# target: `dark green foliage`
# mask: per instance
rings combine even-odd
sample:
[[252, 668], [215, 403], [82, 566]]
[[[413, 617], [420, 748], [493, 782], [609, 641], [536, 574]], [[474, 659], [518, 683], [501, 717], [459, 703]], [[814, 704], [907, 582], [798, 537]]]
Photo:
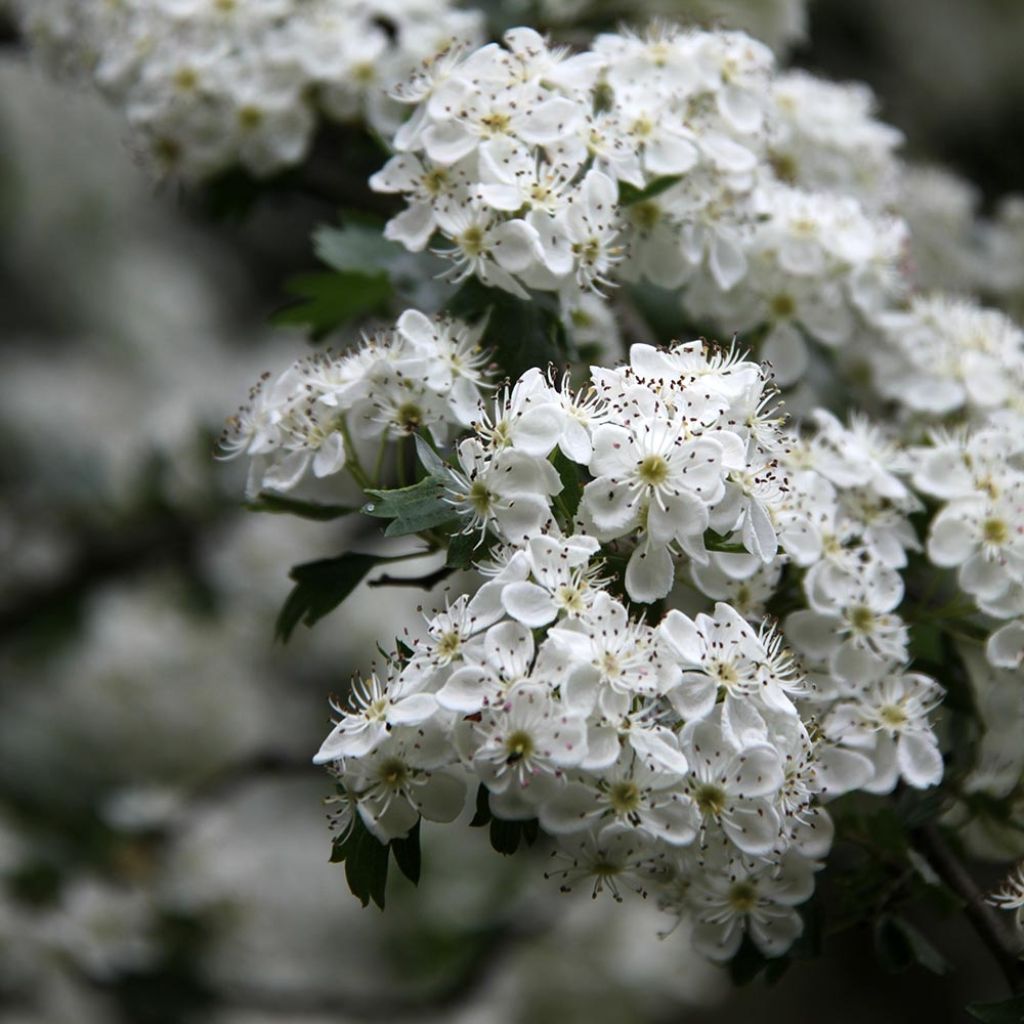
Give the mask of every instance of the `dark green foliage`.
[[451, 505], [445, 499], [446, 485], [443, 479], [429, 475], [416, 484], [402, 488], [387, 490], [370, 489], [366, 492], [375, 499], [362, 508], [365, 513], [374, 517], [392, 520], [384, 531], [386, 536], [399, 536], [413, 534], [444, 525], [454, 525], [458, 517]]
[[656, 197], [669, 189], [681, 180], [682, 175], [677, 174], [658, 177], [642, 189], [638, 189], [626, 182], [619, 182], [619, 201], [621, 206], [627, 207]]
[[986, 1024], [1022, 1024], [1024, 1020], [1024, 995], [1017, 995], [1007, 1000], [987, 1003], [972, 1003], [967, 1006], [967, 1011], [973, 1018]]
[[746, 548], [740, 543], [730, 541], [724, 536], [709, 528], [705, 533], [704, 540], [706, 548], [710, 551], [732, 553], [747, 553]]
[[416, 824], [407, 837], [392, 840], [389, 846], [399, 869], [415, 886], [419, 882], [421, 871], [420, 824], [418, 820]]
[[366, 907], [372, 899], [380, 909], [384, 909], [389, 856], [389, 849], [370, 833], [359, 815], [355, 813], [352, 827], [345, 836], [335, 840], [332, 851], [331, 862], [344, 862], [346, 878], [350, 891]]
[[581, 468], [575, 463], [564, 455], [560, 450], [556, 449], [552, 460], [562, 482], [562, 491], [556, 496], [555, 500], [558, 510], [561, 511], [566, 521], [564, 525], [568, 528], [576, 515], [582, 495], [584, 484], [581, 474]]
[[289, 575], [296, 584], [283, 605], [275, 626], [275, 637], [283, 642], [287, 642], [296, 626], [302, 621], [308, 628], [340, 605], [370, 571], [382, 559], [378, 556], [354, 553], [347, 553], [338, 557], [319, 560], [294, 566]]
[[359, 508], [353, 507], [311, 503], [271, 493], [263, 492], [245, 506], [248, 511], [276, 514], [287, 514], [315, 521], [329, 521], [358, 512]]
[[517, 852], [522, 842], [529, 846], [535, 842], [539, 834], [539, 822], [535, 819], [520, 821], [509, 821], [494, 817], [490, 810], [488, 792], [482, 783], [478, 789], [476, 799], [476, 813], [470, 823], [471, 827], [484, 827], [489, 825], [489, 835], [492, 848], [503, 855], [511, 855]]
[[937, 975], [944, 975], [949, 971], [949, 965], [939, 951], [923, 936], [919, 930], [902, 917], [892, 914], [884, 914], [876, 919], [874, 926], [874, 939], [876, 955], [881, 966], [889, 973], [901, 973], [913, 966], [918, 965]]
[[275, 314], [271, 321], [278, 325], [307, 327], [313, 340], [319, 340], [357, 317], [376, 312], [383, 313], [392, 294], [392, 287], [386, 274], [379, 272], [369, 274], [357, 272], [314, 272], [293, 277], [286, 284], [286, 290], [297, 299]]
[[569, 359], [568, 341], [554, 297], [544, 294], [532, 295], [529, 301], [523, 301], [501, 290], [487, 288], [474, 278], [466, 281], [448, 304], [447, 313], [471, 323], [477, 323], [487, 317], [480, 344], [491, 351], [503, 371], [513, 380], [532, 367], [546, 368], [550, 363], [561, 368]]
[[474, 563], [485, 559], [493, 543], [493, 536], [487, 533], [482, 536], [477, 529], [470, 533], [457, 533], [450, 538], [446, 562], [446, 566], [455, 569], [467, 569]]
[[355, 813], [352, 827], [346, 834], [335, 839], [332, 849], [331, 862], [345, 864], [346, 880], [352, 893], [365, 907], [372, 900], [380, 909], [384, 909], [389, 860], [392, 854], [400, 871], [415, 885], [420, 881], [421, 867], [420, 826], [419, 820], [406, 837], [391, 840], [388, 844], [383, 844], [369, 832], [359, 815]]

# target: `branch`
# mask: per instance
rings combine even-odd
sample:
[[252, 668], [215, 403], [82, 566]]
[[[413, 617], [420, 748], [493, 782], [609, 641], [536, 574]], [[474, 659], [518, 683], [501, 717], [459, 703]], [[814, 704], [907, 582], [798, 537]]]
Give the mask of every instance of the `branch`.
[[413, 587], [428, 590], [449, 577], [456, 571], [453, 567], [443, 566], [437, 570], [424, 576], [408, 578], [404, 577], [395, 577], [385, 574], [368, 581], [368, 587], [382, 587], [386, 586], [401, 587]]
[[1001, 913], [985, 901], [983, 894], [968, 871], [948, 845], [939, 828], [933, 823], [913, 832], [914, 839], [941, 880], [964, 901], [964, 912], [977, 934], [999, 965], [1013, 994], [1024, 992], [1024, 963], [1020, 960], [1021, 945], [1007, 925]]

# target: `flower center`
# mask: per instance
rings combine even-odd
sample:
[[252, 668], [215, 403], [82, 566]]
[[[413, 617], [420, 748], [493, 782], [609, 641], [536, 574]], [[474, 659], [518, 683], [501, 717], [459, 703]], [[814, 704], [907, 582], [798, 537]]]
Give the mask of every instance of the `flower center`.
[[472, 225], [458, 238], [458, 243], [465, 253], [471, 257], [478, 257], [483, 253], [484, 247], [484, 234], [481, 228], [476, 225]]
[[862, 635], [868, 635], [873, 631], [876, 621], [875, 613], [865, 605], [857, 605], [850, 609], [848, 618], [851, 626], [854, 631]]
[[591, 238], [585, 242], [579, 242], [573, 243], [572, 250], [575, 255], [580, 257], [581, 261], [587, 264], [593, 264], [597, 262], [600, 257], [601, 252], [601, 248], [599, 240], [595, 238]]
[[661, 218], [661, 210], [657, 203], [648, 200], [633, 205], [630, 209], [630, 214], [637, 227], [645, 231], [650, 231], [657, 225]]
[[718, 816], [724, 811], [727, 805], [727, 795], [721, 787], [711, 783], [706, 783], [699, 786], [695, 794], [695, 801], [702, 814]]
[[389, 759], [382, 764], [379, 770], [379, 776], [384, 785], [393, 790], [400, 790], [408, 779], [409, 775], [408, 767], [398, 759]]
[[582, 612], [584, 605], [581, 594], [578, 588], [570, 585], [561, 585], [557, 591], [557, 599], [560, 605], [566, 610], [575, 613]]
[[889, 728], [898, 729], [905, 725], [908, 719], [906, 712], [898, 705], [889, 704], [880, 708], [879, 713], [880, 718]]
[[480, 123], [487, 131], [490, 135], [504, 134], [508, 132], [511, 122], [510, 116], [502, 112], [493, 112], [482, 118]]
[[461, 638], [457, 632], [449, 631], [441, 636], [436, 646], [436, 650], [438, 655], [443, 658], [451, 658], [458, 652], [461, 646]]
[[770, 305], [771, 311], [777, 319], [786, 319], [792, 317], [795, 312], [796, 308], [795, 302], [790, 295], [783, 293], [775, 296], [771, 301]]
[[731, 908], [738, 913], [748, 913], [755, 908], [757, 901], [757, 889], [750, 881], [736, 881], [731, 887], [728, 894], [728, 901]]
[[431, 170], [423, 177], [423, 188], [431, 195], [436, 195], [442, 192], [447, 182], [447, 173], [446, 169], [438, 167]]
[[478, 515], [485, 516], [489, 513], [493, 502], [493, 496], [484, 483], [478, 480], [471, 485], [467, 498], [469, 503]]
[[399, 427], [406, 432], [410, 433], [415, 431], [421, 426], [423, 417], [423, 412], [420, 406], [415, 403], [409, 402], [403, 404], [397, 409], [395, 418]]
[[513, 764], [530, 758], [535, 748], [533, 738], [526, 732], [522, 730], [517, 730], [508, 737], [505, 743], [505, 748], [508, 753], [507, 762]]
[[647, 455], [640, 463], [637, 472], [641, 481], [649, 486], [658, 486], [665, 482], [669, 474], [669, 465], [663, 456], [655, 454]]
[[1005, 545], [1009, 539], [1009, 530], [1005, 521], [1001, 519], [993, 517], [985, 520], [982, 526], [982, 535], [985, 543], [998, 546]]
[[614, 784], [609, 793], [609, 799], [612, 807], [618, 815], [627, 815], [636, 811], [640, 805], [640, 793], [636, 784], [630, 781], [625, 781]]

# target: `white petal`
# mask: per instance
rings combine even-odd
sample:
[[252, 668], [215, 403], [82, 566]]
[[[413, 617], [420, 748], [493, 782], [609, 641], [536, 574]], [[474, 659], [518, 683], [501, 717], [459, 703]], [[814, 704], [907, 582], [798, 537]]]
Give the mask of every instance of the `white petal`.
[[429, 782], [422, 786], [415, 788], [413, 792], [413, 799], [423, 817], [430, 821], [441, 822], [450, 822], [456, 819], [464, 808], [467, 790], [463, 780], [446, 772], [439, 772], [432, 775]]
[[896, 745], [896, 758], [900, 773], [908, 784], [916, 788], [925, 788], [939, 784], [943, 774], [943, 761], [934, 736], [929, 733], [905, 733], [898, 738]]
[[1005, 625], [993, 633], [989, 638], [986, 645], [986, 657], [990, 664], [999, 668], [1014, 669], [1019, 668], [1024, 657], [1024, 622], [1018, 620]]
[[666, 546], [647, 541], [633, 551], [628, 563], [625, 575], [625, 583], [626, 591], [633, 600], [648, 603], [665, 597], [671, 589], [674, 578], [674, 565], [670, 552]]
[[548, 591], [534, 583], [526, 582], [511, 583], [504, 588], [501, 597], [503, 606], [511, 617], [531, 628], [536, 628], [547, 624], [557, 617], [557, 609], [555, 603]]

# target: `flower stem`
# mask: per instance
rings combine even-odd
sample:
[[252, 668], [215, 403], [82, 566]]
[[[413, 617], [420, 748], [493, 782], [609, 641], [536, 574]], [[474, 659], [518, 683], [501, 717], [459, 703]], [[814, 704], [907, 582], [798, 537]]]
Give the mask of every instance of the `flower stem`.
[[916, 843], [941, 880], [964, 902], [964, 913], [979, 937], [1000, 967], [1012, 992], [1016, 994], [1024, 991], [1024, 965], [1020, 958], [1021, 946], [996, 909], [986, 902], [981, 891], [964, 865], [949, 846], [938, 826], [931, 823], [912, 833]]

